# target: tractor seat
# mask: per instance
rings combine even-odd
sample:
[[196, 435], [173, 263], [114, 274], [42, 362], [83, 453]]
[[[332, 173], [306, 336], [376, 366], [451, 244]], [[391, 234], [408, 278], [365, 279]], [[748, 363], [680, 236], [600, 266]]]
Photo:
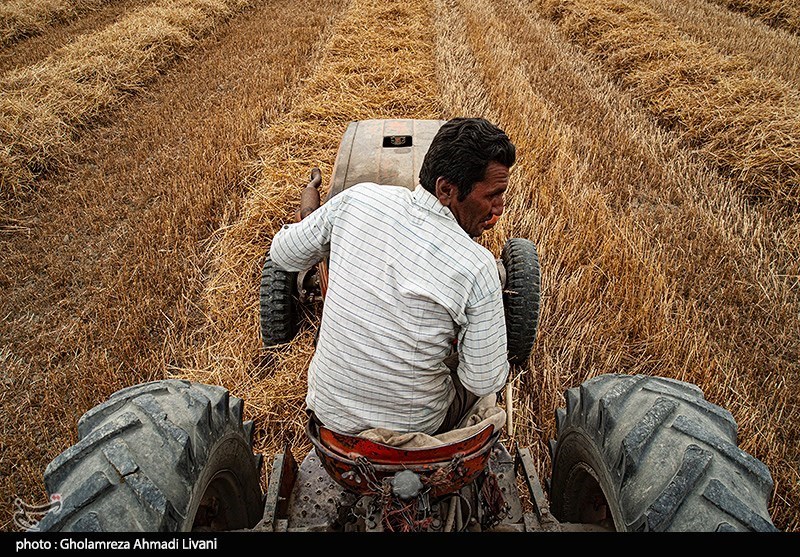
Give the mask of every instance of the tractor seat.
[[313, 418], [309, 418], [306, 428], [308, 436], [326, 471], [341, 486], [360, 495], [379, 494], [385, 489], [386, 480], [390, 480], [399, 472], [409, 470], [417, 474], [425, 487], [429, 487], [431, 494], [435, 497], [454, 492], [473, 481], [486, 467], [491, 451], [500, 434], [491, 424], [463, 440], [432, 447], [418, 448], [400, 448], [374, 441], [361, 436], [338, 433], [316, 423]]

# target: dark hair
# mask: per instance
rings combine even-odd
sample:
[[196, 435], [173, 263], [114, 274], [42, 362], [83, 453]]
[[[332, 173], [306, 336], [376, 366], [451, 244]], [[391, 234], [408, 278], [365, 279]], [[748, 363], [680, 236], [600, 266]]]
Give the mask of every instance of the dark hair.
[[510, 168], [516, 160], [516, 149], [504, 131], [483, 118], [454, 118], [445, 123], [438, 131], [432, 141], [423, 161], [419, 176], [420, 185], [434, 195], [437, 178], [443, 177], [456, 186], [459, 192], [458, 198], [461, 202], [472, 190], [475, 183], [483, 180], [489, 163], [493, 161]]

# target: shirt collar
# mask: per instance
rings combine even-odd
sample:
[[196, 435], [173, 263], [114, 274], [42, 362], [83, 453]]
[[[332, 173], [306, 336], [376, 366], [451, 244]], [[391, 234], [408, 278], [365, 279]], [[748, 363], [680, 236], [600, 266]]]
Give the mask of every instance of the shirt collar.
[[446, 217], [455, 220], [454, 216], [448, 207], [442, 205], [438, 198], [420, 185], [417, 185], [413, 192], [413, 199], [416, 204], [429, 211]]

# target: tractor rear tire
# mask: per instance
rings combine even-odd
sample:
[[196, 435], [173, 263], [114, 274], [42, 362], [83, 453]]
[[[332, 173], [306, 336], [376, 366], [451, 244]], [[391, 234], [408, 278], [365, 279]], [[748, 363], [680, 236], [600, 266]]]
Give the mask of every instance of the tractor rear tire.
[[538, 254], [534, 243], [524, 238], [511, 238], [504, 245], [501, 256], [501, 260], [505, 269], [506, 279], [503, 294], [506, 322], [508, 349], [508, 360], [511, 365], [523, 366], [528, 362], [537, 333], [540, 308], [541, 276]]
[[86, 412], [78, 422], [79, 441], [50, 462], [43, 474], [48, 495], [60, 494], [60, 505], [44, 516], [35, 529], [42, 531], [105, 532], [112, 531], [161, 532], [242, 530], [254, 527], [263, 515], [263, 500], [260, 483], [261, 457], [252, 453], [253, 422], [242, 423], [243, 402], [221, 387], [176, 380], [163, 380], [133, 386], [114, 393], [108, 400]]
[[550, 486], [551, 506], [554, 516], [563, 523], [590, 523], [618, 531], [776, 531], [768, 512], [768, 502], [773, 490], [773, 481], [767, 466], [737, 447], [737, 423], [728, 411], [706, 401], [700, 388], [688, 383], [657, 377], [608, 374], [591, 379], [565, 393], [567, 407], [556, 411], [558, 440], [551, 443], [552, 475]]
[[279, 268], [268, 255], [263, 266], [260, 288], [260, 327], [263, 347], [268, 348], [289, 342], [295, 337], [299, 328], [297, 282], [298, 273], [288, 272]]

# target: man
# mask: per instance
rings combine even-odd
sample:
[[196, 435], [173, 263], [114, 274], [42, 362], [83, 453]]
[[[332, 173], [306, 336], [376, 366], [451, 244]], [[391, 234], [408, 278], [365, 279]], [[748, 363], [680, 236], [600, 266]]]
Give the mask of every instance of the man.
[[[505, 319], [497, 263], [492, 253], [474, 240], [503, 212], [510, 167], [515, 163], [515, 147], [504, 132], [484, 119], [458, 118], [445, 122], [432, 141], [421, 168], [419, 185], [412, 191], [405, 187], [363, 183], [346, 188], [298, 223], [286, 225], [273, 238], [270, 255], [275, 263], [291, 273], [307, 269], [327, 256], [329, 276], [317, 347], [308, 371], [307, 407], [323, 425], [333, 430], [352, 434], [378, 427], [401, 432], [440, 433], [455, 428], [478, 398], [500, 391], [508, 377]], [[452, 374], [445, 361], [456, 345], [458, 369]]]

